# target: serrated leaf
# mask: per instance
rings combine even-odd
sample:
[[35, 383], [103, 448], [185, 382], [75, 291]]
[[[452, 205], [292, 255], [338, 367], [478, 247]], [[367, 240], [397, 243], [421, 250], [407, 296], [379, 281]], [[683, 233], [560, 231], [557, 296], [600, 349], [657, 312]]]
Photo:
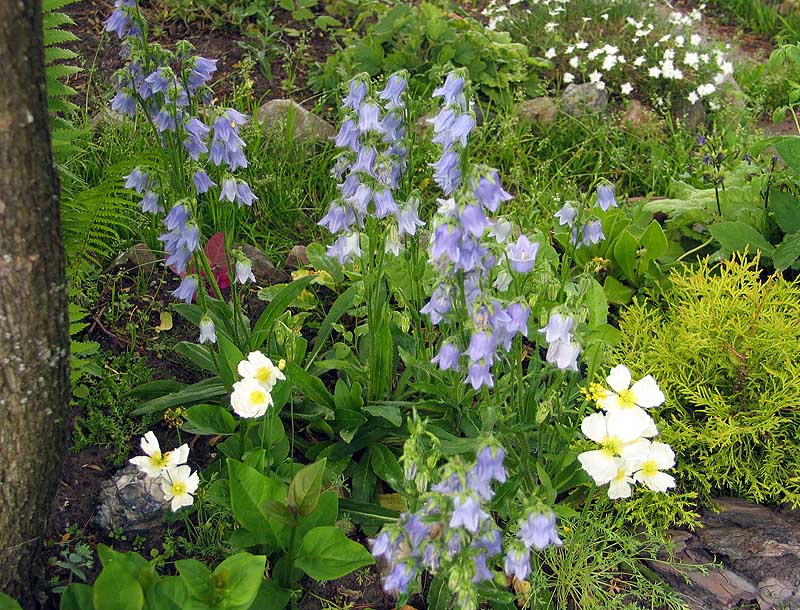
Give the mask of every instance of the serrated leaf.
[[790, 267], [796, 263], [800, 257], [800, 231], [787, 235], [783, 241], [776, 248], [773, 257], [773, 262], [776, 268], [780, 270], [784, 270]]
[[730, 252], [743, 252], [746, 248], [751, 254], [755, 253], [756, 249], [760, 250], [764, 256], [771, 257], [775, 249], [766, 239], [763, 235], [750, 225], [748, 224], [736, 221], [725, 221], [713, 224], [709, 227], [709, 231], [713, 237], [717, 240], [725, 251]]

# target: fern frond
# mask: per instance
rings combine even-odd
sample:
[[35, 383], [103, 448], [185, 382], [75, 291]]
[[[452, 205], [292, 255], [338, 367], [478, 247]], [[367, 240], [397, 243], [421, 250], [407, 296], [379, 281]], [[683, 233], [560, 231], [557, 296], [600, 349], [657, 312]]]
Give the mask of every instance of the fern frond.
[[74, 20], [66, 14], [58, 12], [53, 13], [45, 13], [42, 17], [42, 23], [43, 29], [48, 30], [58, 28], [60, 28], [65, 25], [75, 26], [76, 24]]
[[62, 8], [78, 2], [78, 0], [42, 0], [41, 8], [43, 15], [45, 15]]
[[64, 60], [65, 61], [76, 59], [80, 56], [70, 49], [66, 49], [55, 46], [44, 49], [45, 64], [48, 65], [56, 61]]

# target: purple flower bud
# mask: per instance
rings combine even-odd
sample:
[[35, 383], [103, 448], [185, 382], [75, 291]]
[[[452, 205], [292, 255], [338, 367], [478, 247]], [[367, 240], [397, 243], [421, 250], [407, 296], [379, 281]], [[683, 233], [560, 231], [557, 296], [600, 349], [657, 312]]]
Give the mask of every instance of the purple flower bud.
[[382, 133], [380, 117], [380, 108], [375, 104], [370, 102], [362, 105], [358, 111], [358, 129], [361, 134], [367, 133], [371, 131]]
[[473, 545], [479, 548], [485, 549], [489, 558], [502, 554], [502, 537], [499, 530], [495, 529], [490, 529], [474, 541]]
[[603, 232], [601, 223], [595, 220], [585, 224], [582, 233], [582, 244], [587, 246], [596, 244], [605, 239]]
[[452, 72], [447, 75], [444, 85], [433, 90], [432, 97], [442, 97], [445, 105], [459, 103], [463, 95], [464, 85], [464, 81], [462, 77], [454, 72]]
[[494, 480], [500, 483], [504, 483], [507, 479], [506, 471], [503, 465], [505, 457], [505, 450], [500, 446], [493, 451], [491, 447], [487, 446], [478, 452], [476, 463], [476, 468], [479, 475], [483, 478]]
[[394, 565], [393, 569], [387, 577], [384, 583], [384, 588], [387, 592], [396, 591], [403, 593], [407, 592], [410, 584], [417, 572], [409, 563], [401, 562]]
[[502, 188], [498, 172], [493, 170], [480, 178], [474, 188], [474, 192], [476, 197], [486, 209], [495, 214], [501, 203], [512, 199], [512, 196]]
[[161, 207], [158, 203], [158, 194], [151, 191], [147, 191], [144, 197], [139, 204], [142, 211], [146, 213], [155, 214], [161, 211]]
[[432, 241], [430, 254], [433, 261], [436, 261], [445, 255], [451, 262], [457, 263], [459, 259], [460, 253], [459, 245], [462, 234], [460, 228], [447, 224], [443, 224], [436, 227]]
[[476, 391], [485, 385], [489, 388], [494, 388], [494, 383], [489, 364], [471, 363], [468, 368], [468, 374], [466, 380]]
[[419, 312], [429, 316], [432, 324], [437, 324], [442, 320], [444, 315], [450, 311], [452, 304], [450, 293], [451, 289], [443, 284], [439, 284], [434, 290], [429, 302]]
[[488, 581], [493, 578], [493, 573], [488, 569], [486, 561], [486, 553], [480, 552], [474, 557], [475, 567], [475, 574], [472, 579], [472, 582], [477, 583]]
[[377, 153], [373, 147], [369, 146], [365, 146], [360, 149], [355, 163], [351, 169], [352, 172], [364, 172], [371, 175], [373, 174]]
[[217, 69], [216, 65], [217, 59], [209, 59], [198, 56], [193, 58], [191, 71], [187, 80], [189, 89], [193, 91], [199, 87], [204, 85], [210, 80], [211, 76]]
[[358, 152], [360, 148], [358, 137], [359, 137], [359, 131], [354, 120], [348, 118], [342, 125], [335, 139], [336, 146], [342, 148], [348, 147], [355, 152]]
[[219, 200], [227, 199], [230, 203], [231, 202], [235, 201], [238, 195], [237, 190], [237, 184], [235, 179], [231, 178], [226, 178], [222, 183], [222, 187], [220, 193]]
[[189, 214], [186, 208], [181, 204], [176, 204], [171, 209], [164, 221], [166, 228], [171, 231], [184, 226], [189, 217]]
[[134, 189], [139, 195], [148, 188], [149, 182], [149, 175], [141, 171], [139, 167], [136, 167], [130, 174], [123, 176], [125, 179], [125, 188]]
[[405, 235], [414, 236], [416, 232], [417, 228], [424, 226], [424, 222], [418, 216], [418, 200], [409, 200], [396, 214], [399, 235]]
[[258, 200], [258, 198], [252, 191], [247, 183], [243, 181], [239, 181], [236, 187], [237, 198], [240, 206], [243, 204], [248, 206], [252, 205], [253, 201]]
[[359, 80], [354, 79], [349, 82], [349, 94], [344, 98], [342, 106], [345, 108], [351, 108], [355, 111], [358, 112], [367, 94], [367, 89], [366, 84]]
[[390, 214], [396, 213], [398, 209], [391, 190], [386, 189], [377, 191], [374, 194], [373, 200], [375, 204], [375, 216], [378, 218], [383, 218]]
[[553, 216], [558, 219], [559, 225], [563, 226], [565, 225], [572, 227], [578, 212], [577, 209], [567, 202]]
[[460, 216], [461, 223], [465, 229], [475, 237], [480, 238], [486, 229], [490, 224], [485, 216], [481, 207], [477, 205], [467, 205], [464, 209]]
[[435, 163], [431, 165], [435, 168], [433, 177], [435, 181], [444, 192], [446, 196], [453, 192], [461, 183], [461, 171], [459, 167], [459, 157], [457, 153], [453, 151], [448, 151]]
[[507, 553], [504, 563], [504, 568], [505, 572], [508, 576], [512, 576], [520, 580], [525, 580], [531, 572], [530, 563], [530, 553], [519, 549], [512, 549]]
[[124, 92], [120, 91], [111, 99], [111, 109], [116, 112], [133, 117], [135, 115], [136, 107], [136, 99], [132, 96]]
[[494, 360], [497, 347], [497, 343], [494, 336], [486, 332], [476, 332], [471, 335], [469, 347], [465, 352], [469, 357], [472, 362], [478, 362], [484, 360], [487, 364], [491, 365]]
[[406, 80], [398, 74], [393, 74], [388, 80], [386, 86], [378, 95], [380, 99], [387, 101], [386, 108], [388, 110], [404, 107], [402, 96], [406, 88], [407, 84]]
[[546, 361], [551, 364], [562, 370], [569, 370], [578, 371], [577, 359], [580, 352], [580, 347], [577, 343], [571, 342], [566, 342], [557, 340], [549, 344], [546, 356]]

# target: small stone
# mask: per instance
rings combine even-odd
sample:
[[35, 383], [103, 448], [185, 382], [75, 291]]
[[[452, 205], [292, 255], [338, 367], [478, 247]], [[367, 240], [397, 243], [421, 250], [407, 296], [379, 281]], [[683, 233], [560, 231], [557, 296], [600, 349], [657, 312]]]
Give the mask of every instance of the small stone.
[[144, 273], [151, 273], [155, 267], [156, 257], [146, 244], [142, 243], [138, 243], [127, 250], [126, 254], [127, 260], [139, 270]]
[[518, 118], [522, 124], [531, 124], [535, 123], [545, 126], [552, 125], [555, 121], [558, 113], [558, 109], [553, 99], [547, 96], [543, 96], [521, 102], [516, 109]]
[[120, 528], [123, 532], [142, 532], [158, 528], [169, 503], [164, 496], [159, 479], [147, 476], [133, 465], [129, 464], [115, 473], [111, 479], [102, 484], [99, 494], [99, 506], [94, 519], [96, 524], [109, 532]]
[[652, 114], [642, 103], [636, 100], [630, 100], [627, 108], [621, 119], [622, 125], [636, 129], [640, 129], [649, 126], [652, 121]]
[[267, 102], [258, 109], [258, 117], [266, 132], [287, 129], [291, 125], [293, 138], [300, 142], [313, 141], [326, 141], [336, 136], [336, 130], [331, 124], [307, 110], [292, 100], [282, 99], [275, 99]]
[[287, 269], [296, 270], [305, 267], [308, 263], [308, 259], [305, 245], [295, 245], [290, 251], [287, 257], [286, 263], [285, 265]]
[[606, 110], [608, 103], [608, 96], [605, 89], [599, 89], [592, 83], [585, 83], [581, 84], [569, 84], [564, 90], [561, 97], [561, 109], [567, 114], [575, 117], [579, 117], [594, 113], [600, 113]]
[[244, 244], [239, 247], [251, 262], [253, 275], [254, 275], [258, 284], [264, 286], [288, 282], [291, 277], [284, 271], [276, 267], [272, 262], [260, 249], [248, 244]]

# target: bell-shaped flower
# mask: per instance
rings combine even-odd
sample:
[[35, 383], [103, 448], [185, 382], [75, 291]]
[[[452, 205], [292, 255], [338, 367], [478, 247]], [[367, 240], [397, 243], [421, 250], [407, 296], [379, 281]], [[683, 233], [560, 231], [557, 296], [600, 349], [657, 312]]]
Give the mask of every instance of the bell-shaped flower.
[[214, 322], [205, 314], [201, 319], [199, 326], [200, 334], [199, 339], [199, 343], [202, 344], [207, 342], [214, 343], [217, 341]]
[[516, 242], [507, 244], [506, 253], [512, 269], [518, 273], [527, 273], [531, 271], [533, 267], [539, 247], [539, 242], [532, 243], [526, 235], [521, 235]]

